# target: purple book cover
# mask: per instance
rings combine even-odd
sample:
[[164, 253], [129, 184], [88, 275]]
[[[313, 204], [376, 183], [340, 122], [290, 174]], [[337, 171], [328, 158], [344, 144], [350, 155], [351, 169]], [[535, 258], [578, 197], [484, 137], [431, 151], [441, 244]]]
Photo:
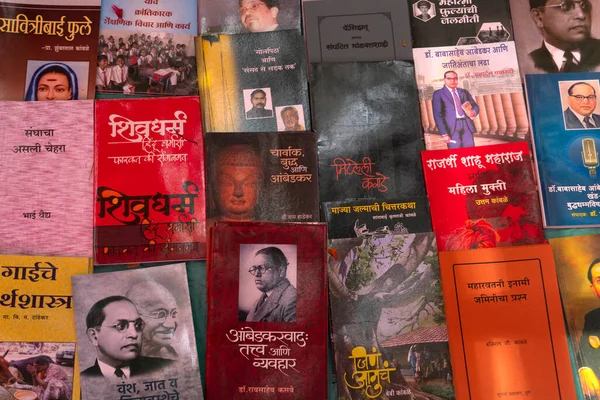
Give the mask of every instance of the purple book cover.
[[6, 101], [0, 102], [0, 119], [2, 123], [0, 138], [0, 216], [0, 254], [44, 255], [51, 256], [92, 257], [93, 209], [93, 164], [94, 156], [93, 101], [85, 101], [13, 102]]

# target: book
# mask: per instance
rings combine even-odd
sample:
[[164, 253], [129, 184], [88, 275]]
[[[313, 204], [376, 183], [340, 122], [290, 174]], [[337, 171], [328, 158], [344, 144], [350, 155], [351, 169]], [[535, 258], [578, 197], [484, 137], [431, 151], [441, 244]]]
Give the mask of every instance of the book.
[[600, 227], [599, 214], [597, 210], [600, 191], [597, 178], [598, 157], [596, 147], [600, 146], [600, 114], [595, 97], [600, 89], [600, 73], [570, 73], [568, 74], [539, 74], [526, 76], [526, 87], [533, 134], [532, 143], [534, 148], [543, 216], [544, 226], [550, 228], [585, 227]]
[[296, 30], [281, 30], [283, 31], [229, 35], [222, 34], [198, 37], [197, 43], [198, 53], [198, 71], [204, 128], [206, 132], [264, 132], [287, 131], [311, 131], [311, 125], [306, 68], [306, 59], [303, 38]]
[[[425, 139], [427, 150], [480, 146], [524, 140], [529, 140], [529, 124], [514, 42], [508, 42], [471, 45], [417, 48], [413, 49], [422, 123]], [[456, 91], [457, 99], [453, 98], [452, 90]]]
[[317, 138], [319, 157], [319, 193], [321, 202], [339, 201], [358, 198], [388, 199], [425, 195], [419, 155], [421, 147], [421, 133], [418, 119], [414, 118], [419, 112], [413, 64], [402, 61], [384, 62], [346, 63], [331, 63], [311, 64], [311, 93], [313, 109], [313, 120]]
[[3, 221], [0, 225], [0, 254], [40, 255], [78, 257], [92, 257], [93, 240], [92, 225], [89, 217], [92, 213], [94, 140], [93, 135], [93, 101], [72, 102], [38, 102], [6, 101], [0, 102], [0, 116], [3, 122], [2, 134], [0, 138], [0, 179], [3, 189], [0, 193], [0, 205]]
[[514, 39], [508, 1], [504, 0], [496, 1], [490, 4], [484, 0], [469, 0], [465, 1], [455, 0], [409, 0], [409, 10], [411, 17], [411, 27], [414, 39], [414, 47], [430, 47], [485, 44], [504, 42]]
[[200, 118], [199, 101], [198, 97], [178, 97], [169, 99], [162, 98], [144, 99], [100, 100], [96, 102], [95, 125], [96, 129], [94, 233], [95, 237], [95, 264], [109, 264], [201, 259], [205, 257], [206, 230], [205, 217], [204, 151]]
[[77, 340], [80, 351], [79, 363], [81, 372], [83, 398], [102, 398], [148, 396], [159, 396], [203, 399], [185, 263], [178, 263], [149, 268], [72, 277], [75, 309]]
[[308, 1], [303, 3], [303, 11], [305, 32], [309, 63], [330, 62], [412, 60], [412, 41], [407, 11], [408, 7], [406, 1], [378, 0], [367, 3], [356, 1], [333, 2], [317, 1]]
[[[410, 234], [391, 232], [386, 234], [331, 240], [328, 267], [328, 275], [331, 309], [331, 324], [339, 399], [388, 398], [403, 400], [419, 398], [453, 398], [447, 331], [445, 321], [435, 238], [433, 232]], [[427, 384], [434, 379], [435, 384]]]
[[314, 133], [285, 133], [208, 133], [205, 138], [206, 156], [206, 176], [209, 183], [207, 187], [207, 217], [209, 227], [218, 221], [259, 221], [282, 222], [306, 222], [319, 220], [319, 210], [316, 141]]
[[[513, 396], [535, 400], [558, 399], [576, 399], [560, 297], [551, 246], [547, 244], [458, 251], [443, 251], [439, 253], [442, 287], [448, 330], [454, 385], [457, 399], [488, 399]], [[504, 379], [489, 379], [490, 376], [502, 376]]]
[[167, 2], [155, 0], [113, 0], [102, 2], [100, 34], [95, 46], [98, 50], [98, 62], [94, 69], [96, 78], [96, 98], [118, 98], [130, 95], [137, 97], [158, 96], [198, 95], [198, 88], [195, 49], [195, 37], [198, 32], [197, 14], [198, 2], [194, 0], [171, 0]]
[[415, 198], [395, 199], [388, 199], [388, 202], [380, 202], [369, 199], [362, 199], [322, 203], [322, 210], [325, 220], [328, 224], [328, 235], [329, 239], [342, 238], [352, 238], [365, 235], [373, 235], [393, 232], [400, 233], [418, 233], [431, 231], [431, 221], [429, 213], [428, 202], [424, 196]]
[[499, 145], [449, 150], [422, 151], [424, 172], [430, 204], [433, 225], [437, 240], [437, 245], [440, 250], [462, 250], [486, 247], [495, 247], [544, 243], [544, 236], [534, 177], [528, 145], [524, 141]]
[[207, 398], [241, 399], [250, 396], [280, 398], [327, 399], [327, 351], [328, 311], [326, 280], [326, 224], [298, 224], [236, 223], [231, 225], [223, 224], [211, 228], [208, 264]]
[[20, 391], [23, 398], [51, 398], [50, 393], [54, 394], [59, 393], [60, 398], [70, 400], [80, 400], [80, 377], [78, 364], [79, 348], [76, 344], [74, 306], [70, 279], [72, 275], [90, 273], [92, 267], [90, 258], [34, 256], [0, 255], [0, 364], [0, 377], [4, 385], [0, 387], [0, 396], [5, 390], [13, 394]]
[[0, 5], [0, 17], [3, 23], [0, 35], [0, 57], [3, 61], [0, 65], [0, 100], [24, 100], [28, 101], [63, 100], [82, 100], [94, 98], [96, 62], [96, 42], [99, 30], [100, 8], [100, 0], [19, 0], [11, 1], [1, 0]]

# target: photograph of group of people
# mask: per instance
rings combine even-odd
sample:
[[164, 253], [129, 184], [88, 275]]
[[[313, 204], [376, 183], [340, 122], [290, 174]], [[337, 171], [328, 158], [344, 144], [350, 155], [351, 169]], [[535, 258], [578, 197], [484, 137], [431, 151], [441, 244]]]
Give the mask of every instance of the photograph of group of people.
[[255, 88], [251, 89], [244, 89], [243, 92], [245, 116], [246, 120], [272, 118], [276, 118], [277, 126], [277, 131], [305, 131], [304, 112], [303, 105], [299, 104], [275, 107], [275, 113], [273, 110], [273, 101], [270, 88]]

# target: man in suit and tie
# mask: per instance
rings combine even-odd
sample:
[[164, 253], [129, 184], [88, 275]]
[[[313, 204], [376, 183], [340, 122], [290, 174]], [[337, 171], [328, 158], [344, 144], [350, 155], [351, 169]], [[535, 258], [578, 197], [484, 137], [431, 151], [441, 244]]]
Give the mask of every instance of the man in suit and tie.
[[596, 107], [596, 91], [591, 85], [585, 82], [577, 82], [569, 87], [568, 92], [568, 101], [569, 107], [563, 111], [566, 129], [600, 129], [600, 115], [593, 113]]
[[595, 70], [600, 64], [600, 40], [591, 37], [591, 29], [592, 21], [591, 10], [592, 6], [589, 0], [529, 0], [531, 16], [543, 37], [543, 42], [540, 48], [533, 51], [529, 54], [537, 69], [548, 73], [567, 72], [582, 72]]
[[[585, 315], [583, 329], [579, 344], [582, 361], [582, 366], [578, 371], [584, 395], [596, 396], [600, 396], [600, 383], [598, 379], [600, 375], [600, 308], [596, 308]], [[600, 259], [595, 259], [589, 266], [587, 275], [592, 291], [597, 298], [600, 298]]]
[[447, 145], [448, 149], [471, 147], [475, 147], [473, 135], [476, 131], [473, 120], [479, 113], [479, 107], [471, 95], [467, 90], [458, 87], [458, 74], [454, 71], [446, 71], [444, 75], [444, 86], [433, 93], [432, 104], [434, 119], [443, 140]]
[[296, 290], [286, 277], [288, 262], [286, 256], [278, 247], [270, 246], [257, 251], [254, 256], [253, 263], [248, 272], [253, 275], [257, 289], [262, 293], [261, 297], [253, 304], [245, 321], [254, 322], [262, 321], [265, 322], [294, 322], [296, 319]]

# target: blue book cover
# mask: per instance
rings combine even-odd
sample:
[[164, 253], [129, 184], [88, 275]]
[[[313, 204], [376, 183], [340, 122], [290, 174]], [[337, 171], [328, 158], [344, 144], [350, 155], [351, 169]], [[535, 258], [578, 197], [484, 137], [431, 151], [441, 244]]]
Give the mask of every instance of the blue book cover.
[[597, 99], [600, 89], [600, 73], [569, 73], [567, 74], [552, 74], [526, 75], [526, 87], [533, 133], [533, 144], [535, 151], [545, 227], [552, 228], [581, 227], [600, 227], [600, 179], [598, 174], [600, 141], [600, 106]]

